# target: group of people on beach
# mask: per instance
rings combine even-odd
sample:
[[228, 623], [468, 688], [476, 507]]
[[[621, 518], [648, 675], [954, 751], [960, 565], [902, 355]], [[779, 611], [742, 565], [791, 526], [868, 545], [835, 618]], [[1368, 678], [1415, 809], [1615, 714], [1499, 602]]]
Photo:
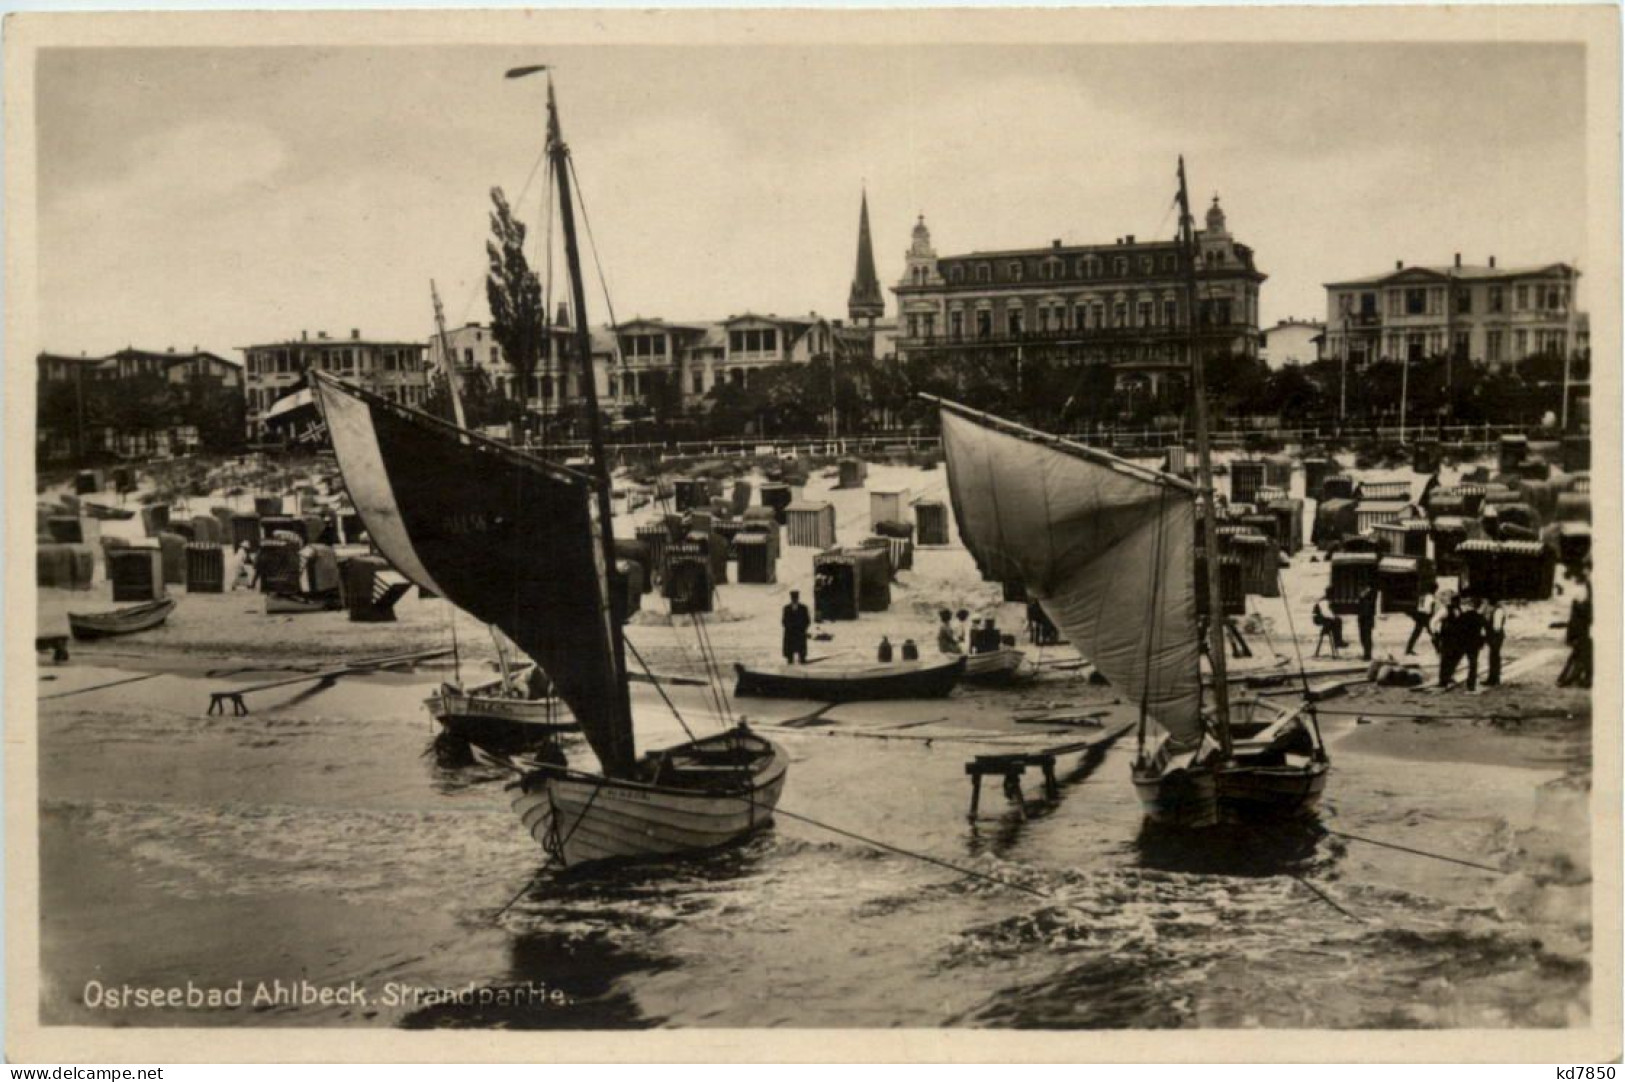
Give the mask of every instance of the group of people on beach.
[[[1409, 612], [1414, 623], [1404, 653], [1415, 657], [1418, 642], [1425, 636], [1439, 654], [1439, 688], [1453, 687], [1458, 669], [1465, 661], [1467, 690], [1477, 690], [1480, 653], [1488, 649], [1488, 663], [1484, 686], [1499, 686], [1506, 633], [1507, 610], [1499, 598], [1466, 596], [1448, 592], [1439, 593], [1423, 585]], [[1356, 621], [1364, 661], [1373, 660], [1374, 632], [1379, 607], [1379, 591], [1374, 583], [1367, 583], [1356, 598]], [[1334, 656], [1347, 645], [1343, 638], [1341, 617], [1335, 610], [1330, 585], [1314, 609], [1314, 620], [1322, 636], [1331, 638]]]
[[[1425, 640], [1433, 645], [1439, 660], [1438, 688], [1454, 688], [1458, 671], [1465, 662], [1467, 690], [1472, 691], [1478, 687], [1480, 653], [1487, 651], [1487, 665], [1483, 685], [1489, 688], [1501, 684], [1503, 650], [1507, 635], [1508, 608], [1498, 596], [1479, 597], [1422, 587], [1409, 611], [1413, 626], [1403, 654], [1415, 657], [1419, 643]], [[1591, 588], [1586, 568], [1580, 566], [1572, 574], [1576, 592], [1567, 621], [1552, 626], [1564, 628], [1571, 655], [1557, 681], [1560, 686], [1591, 687]], [[1374, 583], [1365, 585], [1356, 599], [1356, 620], [1364, 660], [1371, 660], [1380, 595]], [[1330, 638], [1334, 656], [1345, 647], [1341, 617], [1336, 611], [1330, 585], [1315, 605], [1313, 617], [1322, 638]]]
[[956, 613], [943, 608], [938, 615], [937, 644], [940, 653], [951, 655], [989, 653], [1014, 645], [1013, 637], [1001, 633], [993, 617], [971, 619], [968, 609], [960, 609]]

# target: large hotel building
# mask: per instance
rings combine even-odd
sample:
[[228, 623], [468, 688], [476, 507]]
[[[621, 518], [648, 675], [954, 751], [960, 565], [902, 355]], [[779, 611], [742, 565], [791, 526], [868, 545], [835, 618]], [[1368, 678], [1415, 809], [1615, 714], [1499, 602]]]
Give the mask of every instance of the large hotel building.
[[1588, 320], [1574, 307], [1578, 270], [1565, 262], [1510, 268], [1497, 267], [1493, 255], [1486, 265], [1463, 265], [1459, 253], [1451, 266], [1407, 266], [1398, 262], [1390, 273], [1326, 283], [1328, 305], [1324, 356], [1360, 365], [1378, 359], [1415, 361], [1447, 355], [1496, 367], [1542, 354], [1559, 356], [1588, 348]]
[[[898, 301], [897, 353], [902, 360], [929, 354], [949, 361], [1001, 351], [1039, 350], [1067, 362], [1111, 364], [1121, 381], [1142, 381], [1154, 395], [1182, 395], [1191, 335], [1187, 283], [1176, 240], [1141, 241], [1130, 235], [1109, 245], [1065, 246], [1057, 239], [1049, 247], [937, 256], [922, 215], [914, 228], [903, 279], [893, 289]], [[1259, 348], [1258, 291], [1266, 276], [1255, 267], [1252, 249], [1231, 237], [1217, 196], [1206, 213], [1206, 228], [1198, 231], [1198, 337], [1207, 353], [1218, 351], [1256, 356]]]

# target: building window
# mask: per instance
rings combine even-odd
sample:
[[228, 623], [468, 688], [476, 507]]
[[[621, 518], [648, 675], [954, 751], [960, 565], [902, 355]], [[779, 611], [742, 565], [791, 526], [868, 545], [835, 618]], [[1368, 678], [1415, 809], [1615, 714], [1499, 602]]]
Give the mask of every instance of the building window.
[[1457, 360], [1466, 360], [1469, 354], [1470, 344], [1470, 333], [1465, 331], [1457, 331], [1454, 335], [1453, 353]]
[[951, 270], [950, 276], [952, 283], [959, 284], [963, 282], [964, 274], [964, 268], [960, 265], [954, 265]]
[[983, 263], [977, 266], [977, 270], [976, 277], [978, 282], [991, 282], [991, 264]]
[[1521, 329], [1514, 331], [1514, 344], [1513, 346], [1515, 359], [1522, 360], [1528, 355], [1528, 336], [1527, 331]]
[[1018, 304], [1007, 309], [1007, 331], [1010, 336], [1020, 336], [1023, 332], [1024, 310]]
[[1528, 309], [1528, 285], [1518, 285], [1515, 290], [1515, 297], [1514, 310], [1521, 311]]
[[1466, 315], [1472, 313], [1472, 295], [1470, 289], [1463, 289], [1456, 296], [1456, 313]]
[[977, 311], [977, 336], [984, 339], [992, 336], [992, 314], [990, 310], [982, 309]]
[[1153, 257], [1149, 255], [1141, 256], [1140, 266], [1141, 264], [1141, 273], [1148, 275], [1154, 272], [1154, 262]]
[[1106, 326], [1105, 303], [1102, 301], [1097, 301], [1092, 305], [1093, 317], [1093, 326], [1097, 329], [1104, 329]]
[[465, 347], [463, 360], [465, 365], [472, 365], [474, 361], [473, 349], [470, 347]]
[[1010, 262], [1007, 267], [1009, 279], [1014, 282], [1019, 282], [1023, 280], [1023, 265], [1019, 262]]
[[950, 325], [949, 323], [951, 339], [957, 340], [961, 338], [963, 334], [963, 311], [956, 310], [949, 313]]
[[692, 373], [691, 378], [692, 393], [697, 396], [704, 393], [704, 370], [697, 370]]
[[1143, 328], [1152, 327], [1154, 307], [1153, 301], [1146, 299], [1138, 301], [1138, 327]]
[[1126, 257], [1120, 256], [1114, 258], [1114, 271], [1117, 277], [1123, 277], [1127, 275], [1128, 271], [1128, 261]]
[[1545, 307], [1549, 310], [1560, 310], [1563, 306], [1560, 289], [1554, 285], [1546, 289], [1546, 302]]
[[1084, 330], [1088, 325], [1088, 306], [1080, 302], [1075, 304], [1073, 312], [1073, 316], [1074, 322], [1072, 327], [1076, 330]]
[[1498, 314], [1504, 312], [1504, 288], [1500, 286], [1491, 286], [1488, 290], [1488, 311], [1493, 314]]
[[1427, 291], [1422, 289], [1406, 289], [1404, 293], [1404, 315], [1422, 315], [1427, 313]]
[[618, 396], [619, 390], [619, 384], [618, 379], [612, 375], [608, 377], [607, 386], [607, 396], [612, 399]]
[[923, 333], [928, 340], [935, 336], [934, 313], [925, 313], [922, 318]]
[[911, 313], [907, 317], [907, 329], [909, 338], [917, 338], [919, 335], [918, 315]]
[[1492, 363], [1499, 363], [1505, 361], [1505, 350], [1504, 333], [1500, 331], [1489, 331], [1486, 335], [1486, 360]]
[[1171, 328], [1176, 326], [1178, 322], [1177, 313], [1178, 309], [1177, 300], [1170, 298], [1163, 301], [1163, 321], [1164, 325]]
[[1112, 313], [1112, 327], [1119, 329], [1126, 327], [1128, 318], [1128, 307], [1126, 301], [1118, 301], [1114, 303]]
[[1162, 272], [1169, 273], [1176, 271], [1176, 257], [1171, 253], [1165, 253], [1162, 257]]

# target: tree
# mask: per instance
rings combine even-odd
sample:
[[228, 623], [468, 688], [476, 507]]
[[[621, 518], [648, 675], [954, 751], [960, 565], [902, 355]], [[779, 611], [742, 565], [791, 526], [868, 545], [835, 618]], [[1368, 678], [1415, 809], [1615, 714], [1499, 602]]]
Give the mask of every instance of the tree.
[[[514, 216], [502, 188], [492, 188], [491, 197], [494, 208], [490, 215], [492, 237], [486, 244], [488, 259], [487, 298], [492, 320], [492, 334], [514, 372], [522, 412], [524, 398], [537, 364], [548, 348], [546, 317], [539, 278], [530, 268], [524, 252], [527, 229]], [[515, 416], [511, 423], [511, 438], [517, 444], [521, 437], [519, 416]]]
[[[493, 384], [488, 373], [483, 368], [475, 367], [459, 374], [459, 391], [463, 406], [465, 422], [469, 428], [475, 429], [496, 424], [514, 424], [521, 411], [519, 406], [505, 398]], [[424, 411], [449, 421], [455, 419], [455, 411], [451, 403], [449, 385], [443, 369], [437, 368], [430, 373], [428, 390], [423, 407]]]

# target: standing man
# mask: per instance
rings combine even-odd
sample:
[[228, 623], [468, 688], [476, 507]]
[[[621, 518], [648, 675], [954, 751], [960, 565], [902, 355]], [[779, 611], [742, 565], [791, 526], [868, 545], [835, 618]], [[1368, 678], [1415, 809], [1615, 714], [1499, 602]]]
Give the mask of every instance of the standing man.
[[1357, 600], [1357, 624], [1364, 660], [1372, 661], [1374, 632], [1374, 627], [1377, 616], [1378, 602], [1378, 593], [1374, 583], [1368, 583], [1359, 594]]
[[1468, 664], [1467, 687], [1469, 691], [1476, 691], [1480, 650], [1484, 646], [1486, 625], [1476, 598], [1464, 599], [1458, 627], [1460, 649]]
[[1450, 597], [1440, 618], [1436, 641], [1440, 664], [1438, 685], [1441, 689], [1453, 686], [1455, 671], [1464, 653], [1462, 646], [1462, 625], [1460, 601], [1455, 597]]
[[1504, 644], [1507, 612], [1505, 608], [1498, 598], [1493, 596], [1488, 599], [1485, 617], [1485, 641], [1488, 648], [1488, 669], [1484, 683], [1486, 687], [1500, 686], [1501, 661], [1501, 652]]
[[1575, 572], [1574, 579], [1577, 591], [1566, 626], [1566, 641], [1572, 651], [1557, 680], [1558, 686], [1574, 686], [1590, 688], [1592, 680], [1592, 645], [1591, 638], [1592, 606], [1591, 589], [1586, 570], [1582, 568]]
[[783, 630], [783, 653], [787, 665], [798, 661], [805, 665], [807, 661], [808, 632], [812, 621], [810, 611], [801, 603], [799, 591], [791, 590], [789, 603], [782, 610], [781, 622]]
[[[1426, 631], [1432, 639], [1431, 626], [1437, 607], [1435, 594], [1432, 588], [1423, 586], [1419, 591], [1412, 615], [1414, 626], [1405, 650], [1407, 656], [1414, 655], [1417, 641]], [[1436, 649], [1441, 649], [1436, 639], [1434, 643]]]

